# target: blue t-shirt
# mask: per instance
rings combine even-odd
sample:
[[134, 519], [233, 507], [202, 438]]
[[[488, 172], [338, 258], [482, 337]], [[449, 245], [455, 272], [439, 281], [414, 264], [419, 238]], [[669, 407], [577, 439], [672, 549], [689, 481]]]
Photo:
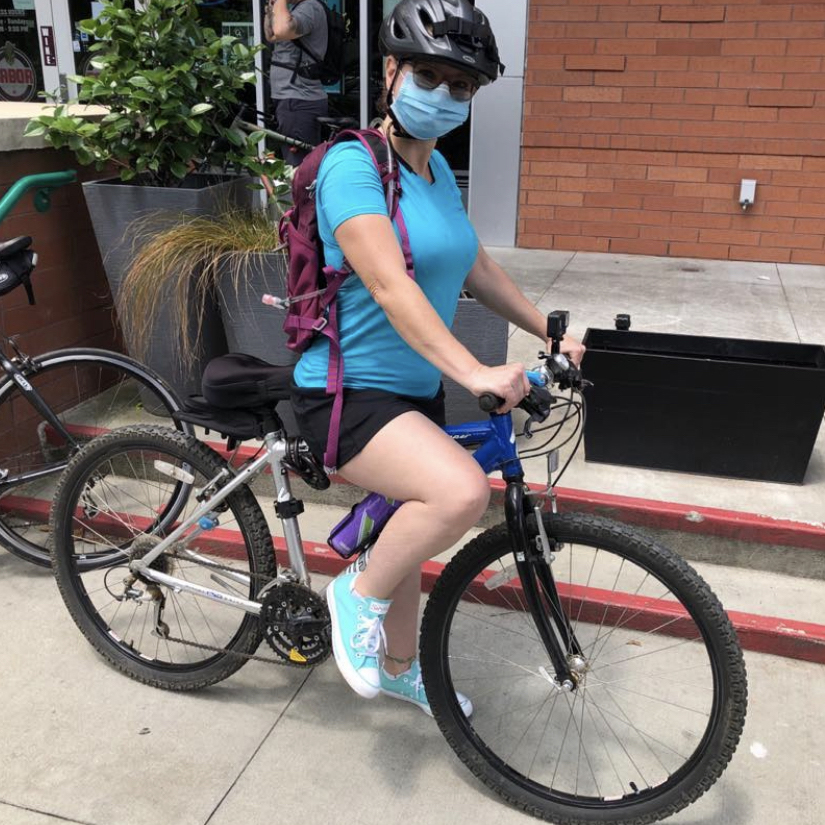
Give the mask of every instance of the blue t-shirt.
[[[431, 184], [402, 164], [400, 170], [403, 193], [400, 202], [410, 241], [417, 283], [447, 327], [451, 327], [462, 286], [478, 255], [478, 239], [464, 209], [454, 176], [440, 152], [434, 151], [429, 164], [435, 182]], [[337, 296], [340, 339], [344, 362], [344, 386], [359, 389], [380, 389], [398, 394], [432, 398], [437, 393], [441, 378], [439, 370], [409, 346], [393, 328], [382, 308], [377, 304], [355, 272], [345, 280]], [[317, 184], [317, 209], [319, 230], [324, 246], [326, 263], [337, 268], [343, 264], [343, 254], [333, 234], [344, 221], [361, 214], [387, 214], [385, 195], [378, 173], [365, 148], [355, 140], [333, 147], [321, 163]], [[293, 374], [297, 386], [308, 388], [326, 387], [329, 355], [329, 341], [320, 335], [302, 356]]]

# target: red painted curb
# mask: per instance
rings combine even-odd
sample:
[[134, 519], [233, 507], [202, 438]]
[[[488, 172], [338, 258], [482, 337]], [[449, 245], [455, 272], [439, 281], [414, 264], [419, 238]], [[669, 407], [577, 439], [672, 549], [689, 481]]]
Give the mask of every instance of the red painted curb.
[[[760, 544], [783, 546], [825, 552], [825, 523], [808, 523], [737, 511], [697, 506], [566, 488], [557, 488], [559, 510], [582, 512], [609, 517], [622, 522], [639, 526], [736, 540]], [[224, 442], [206, 441], [209, 445], [225, 458], [231, 459], [234, 466], [238, 466], [257, 452], [259, 448], [241, 445], [233, 454], [227, 450]], [[501, 479], [490, 479], [494, 503], [502, 504], [505, 485]], [[97, 435], [104, 431], [86, 427], [82, 435]], [[529, 488], [537, 492], [545, 489], [542, 484], [528, 483]], [[344, 477], [332, 476], [333, 482], [348, 484]]]
[[[744, 649], [817, 663], [825, 665], [825, 625], [734, 611], [729, 613]], [[659, 625], [664, 617], [670, 620], [678, 618], [679, 609], [638, 596], [590, 587], [559, 587], [562, 598], [600, 615], [604, 619], [610, 611], [632, 609], [638, 618], [634, 618], [634, 626], [644, 630]], [[325, 545], [304, 540], [303, 544], [307, 568], [314, 573], [336, 576], [349, 563]], [[219, 527], [197, 537], [199, 548], [227, 557], [237, 557], [242, 548], [240, 532]], [[50, 503], [42, 500], [7, 497], [0, 501], [2, 509], [14, 508], [28, 517], [47, 521]], [[423, 564], [422, 591], [429, 592], [445, 567], [442, 563], [431, 561]], [[278, 563], [284, 567], [289, 564], [285, 541], [282, 537], [272, 537]], [[125, 522], [123, 518], [110, 520], [106, 526], [120, 528]], [[479, 588], [482, 599], [500, 598]], [[141, 529], [141, 520], [132, 518], [129, 522]], [[679, 636], [679, 621], [669, 631]]]
[[[706, 507], [693, 507], [682, 504], [579, 490], [571, 488], [557, 488], [559, 510], [582, 512], [609, 517], [625, 523], [652, 528], [719, 537], [761, 544], [777, 545], [825, 552], [825, 523], [812, 524], [737, 511]], [[505, 483], [500, 479], [491, 479], [492, 500], [502, 506]], [[234, 454], [233, 464], [240, 464], [257, 452], [256, 448], [242, 446]], [[210, 446], [226, 458], [230, 455], [223, 443], [209, 442]], [[545, 485], [528, 482], [529, 489], [539, 492], [545, 489]], [[334, 483], [349, 484], [343, 477], [336, 475], [331, 478]]]

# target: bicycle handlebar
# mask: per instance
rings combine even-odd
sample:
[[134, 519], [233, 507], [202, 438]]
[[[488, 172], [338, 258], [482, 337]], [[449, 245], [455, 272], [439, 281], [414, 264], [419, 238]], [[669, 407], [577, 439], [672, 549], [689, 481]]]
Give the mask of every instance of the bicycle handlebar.
[[[543, 420], [549, 415], [553, 400], [548, 388], [556, 384], [562, 389], [581, 389], [584, 384], [581, 371], [563, 355], [546, 355], [541, 353], [544, 363], [540, 371], [546, 382], [543, 386], [531, 383], [530, 391], [517, 406], [527, 412], [537, 421]], [[505, 400], [490, 392], [479, 395], [479, 408], [486, 413], [493, 413], [506, 402]]]
[[46, 212], [50, 206], [50, 193], [52, 189], [75, 182], [77, 178], [77, 173], [74, 169], [61, 172], [53, 172], [24, 176], [14, 183], [0, 200], [0, 223], [4, 220], [20, 199], [31, 189], [37, 189], [34, 198], [34, 205], [38, 212]]

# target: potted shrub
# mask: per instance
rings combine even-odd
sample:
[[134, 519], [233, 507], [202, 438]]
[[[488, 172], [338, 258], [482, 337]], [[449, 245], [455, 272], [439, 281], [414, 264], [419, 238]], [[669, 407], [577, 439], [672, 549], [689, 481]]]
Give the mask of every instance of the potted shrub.
[[[122, 293], [121, 282], [141, 242], [133, 223], [155, 213], [201, 215], [213, 213], [223, 204], [246, 205], [252, 204], [254, 176], [265, 172], [269, 163], [256, 158], [260, 133], [246, 135], [230, 127], [241, 90], [254, 80], [254, 55], [259, 47], [250, 48], [232, 37], [220, 36], [199, 22], [196, 0], [152, 0], [141, 10], [132, 9], [124, 0], [105, 0], [97, 19], [81, 21], [80, 30], [94, 38], [92, 62], [97, 74], [71, 78], [79, 85], [77, 103], [104, 106], [110, 112], [96, 121], [69, 115], [64, 105], [33, 119], [27, 128], [28, 135], [42, 135], [51, 146], [72, 149], [80, 163], [118, 172], [116, 177], [84, 184], [84, 193], [116, 305], [120, 311], [131, 299]], [[203, 307], [200, 334], [203, 360], [226, 350], [215, 306]], [[147, 354], [150, 365], [171, 380], [170, 365], [181, 363], [174, 352], [168, 352], [159, 336]], [[183, 387], [174, 375], [179, 390], [189, 391], [199, 383], [199, 368], [194, 369]], [[136, 351], [136, 342], [127, 336], [127, 346]], [[158, 318], [155, 326], [162, 327], [165, 320]]]
[[[207, 307], [219, 301], [229, 351], [246, 353], [276, 364], [294, 364], [298, 356], [286, 347], [282, 313], [261, 303], [261, 296], [266, 293], [284, 297], [286, 293], [286, 255], [281, 249], [276, 225], [267, 211], [242, 209], [234, 207], [212, 215], [193, 215], [163, 216], [164, 226], [159, 228], [148, 218], [137, 225], [138, 234], [146, 238], [124, 278], [122, 289], [130, 298], [121, 309], [121, 322], [128, 337], [137, 342], [139, 358], [157, 338], [172, 338], [174, 348], [185, 362], [191, 361], [199, 345], [198, 333], [204, 328]], [[288, 403], [281, 403], [278, 411], [290, 432], [295, 433], [294, 418]], [[158, 325], [157, 319], [165, 314], [168, 325]]]

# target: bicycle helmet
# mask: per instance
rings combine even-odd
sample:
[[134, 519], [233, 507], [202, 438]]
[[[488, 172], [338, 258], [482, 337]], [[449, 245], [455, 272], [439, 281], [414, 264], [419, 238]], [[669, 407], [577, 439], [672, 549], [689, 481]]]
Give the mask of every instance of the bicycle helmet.
[[500, 61], [495, 36], [485, 15], [469, 0], [401, 0], [384, 20], [379, 32], [379, 45], [383, 56], [391, 55], [400, 60], [422, 58], [429, 58], [449, 63], [476, 76], [482, 86], [497, 79], [505, 68]]

